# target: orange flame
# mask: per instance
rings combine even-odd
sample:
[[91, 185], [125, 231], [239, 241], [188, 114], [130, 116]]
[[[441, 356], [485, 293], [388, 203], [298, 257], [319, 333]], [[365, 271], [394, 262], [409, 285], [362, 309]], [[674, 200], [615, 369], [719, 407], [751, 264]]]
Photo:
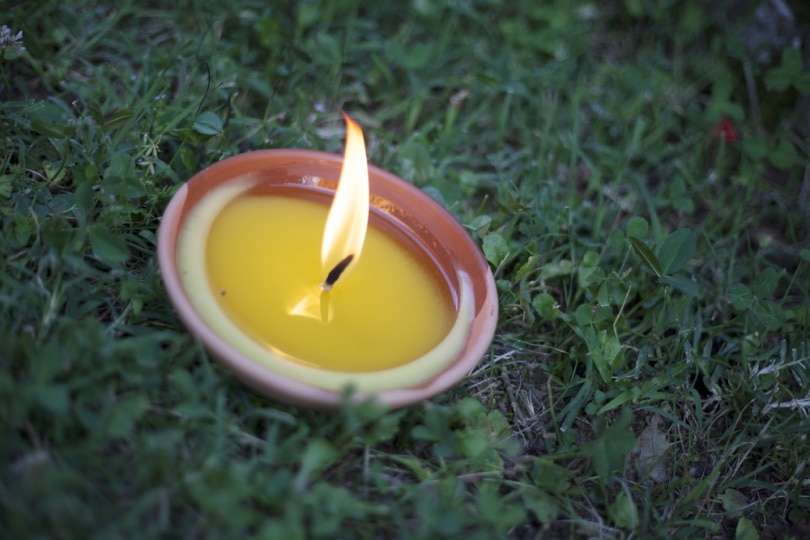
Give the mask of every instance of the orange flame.
[[347, 137], [343, 163], [337, 189], [328, 214], [321, 246], [322, 274], [326, 279], [319, 288], [315, 286], [288, 310], [292, 315], [303, 316], [319, 319], [325, 323], [331, 319], [332, 309], [330, 302], [330, 290], [337, 280], [350, 271], [357, 263], [361, 254], [368, 226], [370, 202], [368, 168], [363, 134], [359, 125], [344, 113], [344, 117], [347, 125]]
[[352, 257], [342, 273], [344, 275], [356, 265], [361, 253], [367, 231], [369, 212], [369, 177], [363, 132], [358, 124], [343, 112], [347, 128], [347, 137], [343, 163], [337, 189], [327, 219], [322, 242], [321, 255], [324, 277], [347, 258]]

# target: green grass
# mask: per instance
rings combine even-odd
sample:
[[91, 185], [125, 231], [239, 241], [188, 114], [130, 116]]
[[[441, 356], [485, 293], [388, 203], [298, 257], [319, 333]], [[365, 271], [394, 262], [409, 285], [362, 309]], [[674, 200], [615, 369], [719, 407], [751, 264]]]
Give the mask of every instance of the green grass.
[[[777, 48], [765, 65], [750, 58], [739, 31], [750, 11], [705, 2], [413, 1], [404, 5], [350, 1], [266, 2], [112, 2], [46, 1], [5, 8], [0, 23], [23, 33], [24, 51], [2, 48], [0, 69], [0, 536], [7, 538], [167, 537], [368, 538], [592, 538], [802, 538], [810, 523], [810, 350], [810, 156], [806, 114], [810, 101], [810, 76], [798, 50]], [[479, 241], [497, 279], [501, 318], [490, 353], [461, 385], [423, 404], [392, 413], [366, 403], [329, 416], [286, 406], [253, 394], [213, 361], [180, 324], [159, 280], [154, 243], [161, 213], [178, 185], [210, 163], [253, 148], [297, 147], [341, 151], [343, 108], [364, 125], [371, 162], [407, 178], [444, 203]]]

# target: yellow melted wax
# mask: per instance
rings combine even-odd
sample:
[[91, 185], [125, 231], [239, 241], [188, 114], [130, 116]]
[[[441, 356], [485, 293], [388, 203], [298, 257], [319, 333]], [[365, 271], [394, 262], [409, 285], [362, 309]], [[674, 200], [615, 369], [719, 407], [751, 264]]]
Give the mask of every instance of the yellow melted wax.
[[320, 285], [326, 277], [320, 261], [321, 243], [328, 210], [326, 205], [298, 198], [242, 194], [230, 201], [214, 219], [208, 236], [205, 260], [211, 289], [222, 309], [253, 340], [295, 362], [320, 369], [344, 372], [360, 372], [384, 370], [405, 364], [427, 353], [444, 339], [455, 322], [456, 313], [446, 285], [438, 283], [407, 249], [373, 226], [369, 227], [363, 250], [355, 266], [322, 298]]
[[[329, 390], [340, 391], [350, 385], [360, 392], [395, 391], [437, 380], [465, 348], [473, 318], [474, 300], [470, 278], [465, 272], [458, 272], [457, 304], [451, 301], [449, 292], [422, 270], [415, 258], [405, 250], [398, 255], [409, 261], [417, 275], [427, 277], [423, 291], [433, 290], [437, 309], [424, 306], [413, 308], [414, 294], [414, 286], [397, 282], [397, 275], [376, 275], [389, 267], [384, 261], [368, 282], [384, 290], [378, 297], [380, 303], [355, 332], [360, 338], [349, 343], [345, 336], [341, 338], [349, 347], [362, 348], [376, 342], [375, 347], [382, 350], [379, 356], [366, 354], [369, 365], [359, 366], [364, 371], [350, 371], [351, 366], [358, 366], [356, 359], [341, 355], [345, 364], [337, 361], [342, 345], [320, 346], [321, 351], [328, 350], [327, 364], [319, 366], [313, 359], [282, 352], [276, 339], [279, 327], [271, 327], [269, 336], [259, 336], [231, 313], [234, 309], [223, 304], [222, 299], [236, 293], [237, 289], [213, 286], [207, 262], [209, 235], [215, 231], [214, 223], [225, 208], [248, 192], [255, 183], [247, 177], [226, 184], [205, 195], [188, 213], [178, 234], [176, 258], [179, 276], [191, 304], [202, 322], [235, 352], [278, 375]], [[248, 266], [262, 257], [291, 269], [289, 259], [278, 246], [266, 245], [262, 236], [260, 248], [253, 250], [242, 248], [232, 256], [223, 256], [231, 268]], [[309, 276], [299, 282], [306, 288], [311, 287], [313, 294], [304, 296], [311, 304], [297, 302], [299, 317], [309, 318], [308, 325], [315, 330], [321, 317], [319, 284], [323, 277], [315, 271], [317, 285], [311, 285]], [[261, 231], [274, 230], [287, 238], [303, 239], [295, 230], [300, 216], [291, 211], [290, 221], [283, 220], [280, 227], [257, 226], [252, 222], [235, 234], [234, 242], [244, 242], [244, 236], [253, 237]], [[348, 297], [348, 288], [340, 292], [349, 279], [360, 281], [362, 266], [358, 266], [333, 288], [326, 313], [331, 325], [345, 309], [342, 298]], [[434, 340], [413, 329], [426, 321], [433, 336], [441, 336], [442, 332], [431, 321], [444, 321], [443, 316], [449, 317], [445, 323], [451, 326], [438, 344], [420, 356], [411, 356]], [[383, 324], [386, 336], [394, 335], [393, 340], [381, 345], [369, 330], [371, 322]], [[236, 284], [247, 291], [253, 304], [261, 298], [248, 280]], [[281, 292], [285, 287], [272, 287], [266, 274], [261, 274], [257, 287], [269, 287]], [[411, 316], [405, 323], [392, 322], [394, 314]], [[264, 321], [268, 301], [262, 300], [260, 321]], [[396, 252], [396, 243], [385, 237], [383, 242]], [[316, 340], [323, 329], [308, 334], [307, 340]], [[321, 221], [325, 220], [327, 205], [320, 205]], [[301, 252], [303, 245], [294, 242], [292, 252]], [[286, 306], [288, 299], [297, 299], [298, 293], [284, 297]], [[288, 275], [300, 275], [303, 269], [296, 269]], [[405, 266], [397, 264], [398, 269], [404, 271]], [[320, 262], [316, 260], [315, 268], [320, 268]]]

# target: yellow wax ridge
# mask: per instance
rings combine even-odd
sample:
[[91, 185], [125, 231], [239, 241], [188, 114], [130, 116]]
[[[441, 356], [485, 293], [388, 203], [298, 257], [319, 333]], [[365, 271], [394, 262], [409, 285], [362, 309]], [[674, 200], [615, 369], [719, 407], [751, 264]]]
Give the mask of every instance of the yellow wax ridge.
[[207, 274], [205, 257], [208, 234], [215, 219], [228, 202], [251, 187], [254, 183], [248, 177], [221, 186], [203, 198], [189, 213], [179, 235], [177, 249], [177, 263], [181, 281], [188, 294], [191, 304], [209, 327], [241, 354], [279, 374], [318, 387], [340, 391], [350, 385], [360, 392], [378, 392], [415, 386], [427, 382], [443, 371], [458, 355], [465, 345], [473, 315], [473, 301], [472, 286], [468, 274], [459, 272], [458, 276], [460, 284], [459, 305], [455, 322], [445, 338], [426, 354], [407, 363], [393, 368], [367, 372], [343, 372], [315, 368], [289, 360], [281, 352], [271, 350], [253, 340], [232, 321], [222, 309], [212, 291]]

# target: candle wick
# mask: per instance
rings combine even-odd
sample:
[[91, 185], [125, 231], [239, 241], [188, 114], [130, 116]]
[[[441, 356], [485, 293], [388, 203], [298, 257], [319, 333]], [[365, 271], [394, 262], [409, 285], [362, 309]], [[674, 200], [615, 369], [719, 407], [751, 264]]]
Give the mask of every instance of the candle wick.
[[328, 274], [325, 280], [321, 285], [322, 291], [329, 291], [334, 285], [352, 261], [355, 255], [350, 254], [339, 262]]

